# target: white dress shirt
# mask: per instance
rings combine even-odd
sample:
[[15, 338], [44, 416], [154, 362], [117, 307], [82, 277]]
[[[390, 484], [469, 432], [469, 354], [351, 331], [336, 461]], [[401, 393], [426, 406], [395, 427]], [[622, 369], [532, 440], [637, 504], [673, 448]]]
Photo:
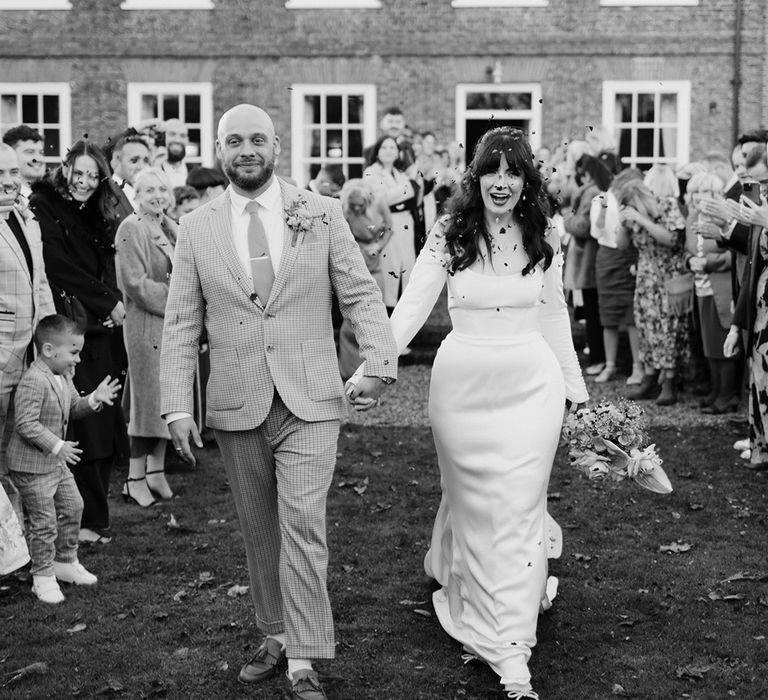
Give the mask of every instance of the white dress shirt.
[[112, 174], [112, 178], [121, 188], [132, 207], [135, 212], [137, 209], [136, 196], [136, 192], [133, 186], [127, 181], [122, 180], [114, 174]]
[[[285, 231], [285, 221], [283, 211], [283, 199], [278, 180], [273, 176], [267, 189], [254, 199], [260, 204], [259, 215], [265, 230], [273, 272], [277, 275], [282, 257]], [[251, 276], [250, 254], [248, 244], [248, 231], [250, 220], [250, 214], [246, 209], [247, 204], [253, 200], [239, 194], [229, 187], [231, 210], [232, 231], [235, 247], [244, 269]]]

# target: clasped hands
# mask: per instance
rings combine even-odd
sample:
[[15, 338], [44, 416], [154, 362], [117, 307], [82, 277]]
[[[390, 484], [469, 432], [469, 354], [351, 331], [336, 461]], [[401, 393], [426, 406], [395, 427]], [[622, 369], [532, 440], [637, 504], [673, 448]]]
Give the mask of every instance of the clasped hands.
[[345, 393], [349, 402], [356, 410], [361, 411], [368, 410], [376, 405], [380, 396], [387, 387], [386, 383], [378, 377], [366, 376], [360, 376], [356, 374], [345, 383]]

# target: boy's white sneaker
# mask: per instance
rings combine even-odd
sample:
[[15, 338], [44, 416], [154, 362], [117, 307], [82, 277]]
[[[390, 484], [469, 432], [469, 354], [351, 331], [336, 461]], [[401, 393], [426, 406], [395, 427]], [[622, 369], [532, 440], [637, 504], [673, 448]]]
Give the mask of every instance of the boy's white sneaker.
[[65, 598], [60, 589], [55, 576], [33, 576], [32, 591], [40, 601], [50, 604], [58, 604], [64, 601]]
[[736, 450], [740, 452], [750, 449], [750, 442], [749, 438], [744, 438], [746, 439], [741, 439], [734, 442], [733, 447]]
[[78, 585], [92, 585], [96, 584], [98, 580], [96, 576], [85, 569], [85, 567], [77, 561], [68, 563], [53, 561], [54, 573], [56, 578], [67, 583], [72, 583]]

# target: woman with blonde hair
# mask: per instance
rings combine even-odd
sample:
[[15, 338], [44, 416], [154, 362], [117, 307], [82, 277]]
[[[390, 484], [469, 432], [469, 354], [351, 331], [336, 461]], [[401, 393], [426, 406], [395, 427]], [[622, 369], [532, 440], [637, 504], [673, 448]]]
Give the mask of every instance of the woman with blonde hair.
[[650, 399], [657, 395], [659, 382], [663, 388], [656, 401], [657, 405], [671, 405], [677, 401], [676, 374], [687, 350], [688, 312], [673, 307], [665, 285], [666, 281], [686, 272], [683, 254], [685, 223], [674, 199], [658, 199], [644, 183], [630, 180], [624, 184], [619, 197], [620, 213], [623, 226], [619, 229], [617, 241], [620, 247], [627, 248], [632, 242], [638, 252], [634, 306], [635, 324], [638, 330], [640, 357], [644, 366], [644, 376], [632, 399]]
[[159, 384], [161, 340], [173, 255], [177, 234], [177, 225], [166, 213], [173, 203], [172, 187], [167, 175], [161, 169], [153, 167], [140, 172], [134, 184], [138, 206], [136, 212], [121, 223], [115, 239], [117, 282], [124, 295], [126, 310], [124, 336], [129, 364], [127, 400], [129, 411], [128, 431], [130, 440], [129, 472], [121, 493], [125, 500], [146, 508], [154, 504], [156, 496], [162, 499], [172, 498], [173, 493], [165, 478], [165, 454], [169, 431], [161, 415]]
[[712, 220], [699, 207], [704, 198], [724, 199], [724, 181], [714, 173], [702, 172], [692, 176], [687, 184], [686, 196], [689, 200], [690, 210], [686, 228], [686, 264], [695, 276], [694, 286], [696, 301], [694, 320], [700, 335], [703, 351], [708, 363], [712, 391], [699, 403], [703, 413], [719, 414], [736, 410], [738, 406], [737, 369], [737, 359], [724, 356], [723, 347], [730, 326], [732, 302], [731, 271], [732, 260], [730, 251], [719, 246], [715, 240], [705, 238], [700, 232], [701, 225]]

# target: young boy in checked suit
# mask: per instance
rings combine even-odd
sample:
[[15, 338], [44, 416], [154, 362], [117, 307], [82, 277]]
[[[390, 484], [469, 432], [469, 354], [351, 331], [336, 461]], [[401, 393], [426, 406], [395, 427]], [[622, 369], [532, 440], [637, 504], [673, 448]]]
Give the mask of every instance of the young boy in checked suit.
[[98, 579], [80, 564], [77, 557], [79, 529], [83, 502], [67, 464], [77, 464], [81, 452], [76, 443], [65, 439], [69, 421], [99, 410], [103, 403], [111, 405], [120, 387], [119, 382], [107, 376], [90, 395], [81, 398], [71, 381], [84, 343], [84, 331], [73, 321], [61, 315], [51, 315], [42, 319], [35, 330], [34, 340], [38, 355], [20, 381], [15, 395], [15, 431], [11, 437], [7, 454], [10, 477], [20, 494], [28, 519], [27, 541], [31, 557], [32, 591], [43, 602], [54, 604], [65, 600], [56, 579], [80, 585], [94, 585]]

